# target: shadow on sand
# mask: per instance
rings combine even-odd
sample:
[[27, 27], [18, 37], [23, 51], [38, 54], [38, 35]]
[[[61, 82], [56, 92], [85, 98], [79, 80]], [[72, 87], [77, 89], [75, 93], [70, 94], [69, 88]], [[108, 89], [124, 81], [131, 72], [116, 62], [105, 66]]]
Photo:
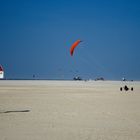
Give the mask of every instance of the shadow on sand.
[[26, 112], [30, 112], [30, 110], [9, 110], [7, 111], [0, 111], [0, 113], [15, 113]]

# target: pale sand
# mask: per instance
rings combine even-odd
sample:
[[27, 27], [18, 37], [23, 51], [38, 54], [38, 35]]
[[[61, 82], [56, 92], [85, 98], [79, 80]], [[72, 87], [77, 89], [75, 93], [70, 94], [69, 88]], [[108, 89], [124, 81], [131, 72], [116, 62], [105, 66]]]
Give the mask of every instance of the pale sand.
[[[97, 81], [86, 81], [88, 82], [80, 81], [14, 81], [0, 81], [0, 140], [140, 140], [140, 82], [125, 82]], [[134, 91], [129, 91], [127, 92], [119, 90], [122, 85], [123, 87], [126, 83], [129, 87], [134, 86]], [[24, 110], [31, 110], [28, 112], [24, 112]], [[3, 113], [7, 111], [11, 111], [12, 112]]]

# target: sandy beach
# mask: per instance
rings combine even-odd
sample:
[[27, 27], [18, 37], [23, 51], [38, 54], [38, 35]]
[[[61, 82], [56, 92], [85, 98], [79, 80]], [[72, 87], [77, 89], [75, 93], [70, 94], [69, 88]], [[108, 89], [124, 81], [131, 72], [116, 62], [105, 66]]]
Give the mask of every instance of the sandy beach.
[[[33, 80], [1, 80], [0, 83], [0, 140], [140, 140], [140, 82], [132, 82], [110, 81], [61, 81]], [[120, 87], [125, 86], [123, 85], [128, 85], [129, 88], [133, 87], [135, 91], [120, 91]]]

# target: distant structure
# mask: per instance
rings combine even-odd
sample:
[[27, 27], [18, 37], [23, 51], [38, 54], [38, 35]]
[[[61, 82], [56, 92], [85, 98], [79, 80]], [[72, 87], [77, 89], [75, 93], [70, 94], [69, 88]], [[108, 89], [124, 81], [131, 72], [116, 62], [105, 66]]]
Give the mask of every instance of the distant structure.
[[104, 78], [102, 77], [98, 78], [96, 78], [95, 81], [100, 81], [98, 80], [103, 81], [104, 81]]
[[1, 65], [0, 66], [0, 79], [3, 79], [4, 77], [4, 71]]

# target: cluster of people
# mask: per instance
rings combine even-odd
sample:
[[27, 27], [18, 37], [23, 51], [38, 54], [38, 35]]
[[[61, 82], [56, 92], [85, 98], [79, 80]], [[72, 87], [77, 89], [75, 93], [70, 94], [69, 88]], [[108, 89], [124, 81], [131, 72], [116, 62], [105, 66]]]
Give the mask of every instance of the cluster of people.
[[124, 90], [127, 91], [130, 89], [132, 92], [134, 90], [133, 87], [129, 88], [128, 87], [126, 84], [124, 87], [120, 87], [120, 91]]

